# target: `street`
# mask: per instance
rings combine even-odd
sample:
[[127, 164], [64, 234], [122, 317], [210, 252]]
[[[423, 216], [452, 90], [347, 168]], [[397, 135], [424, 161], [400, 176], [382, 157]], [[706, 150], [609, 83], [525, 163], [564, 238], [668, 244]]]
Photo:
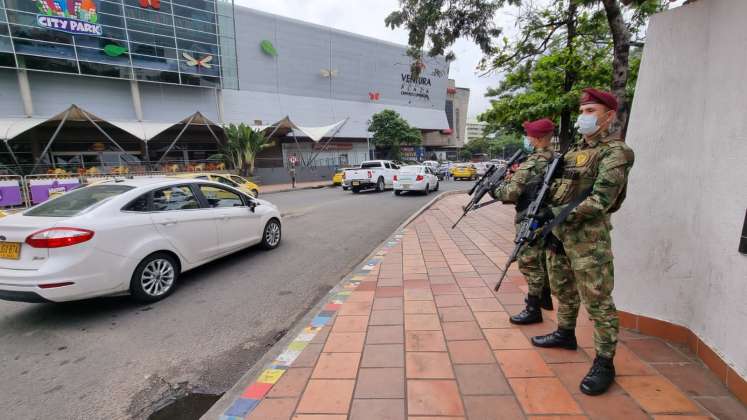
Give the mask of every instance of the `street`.
[[[64, 304], [30, 304], [0, 301], [0, 369], [3, 373], [0, 398], [4, 418], [48, 419], [147, 418], [158, 404], [173, 396], [190, 391], [219, 395], [229, 388], [303, 315], [398, 226], [414, 212], [436, 196], [406, 195], [396, 198], [390, 190], [382, 194], [367, 192], [355, 195], [335, 187], [273, 194], [262, 197], [278, 205], [284, 216], [283, 242], [277, 250], [267, 252], [257, 249], [246, 250], [184, 274], [176, 292], [166, 300], [150, 305], [139, 305], [124, 297], [98, 299]], [[472, 182], [444, 182], [441, 191], [467, 188]]]

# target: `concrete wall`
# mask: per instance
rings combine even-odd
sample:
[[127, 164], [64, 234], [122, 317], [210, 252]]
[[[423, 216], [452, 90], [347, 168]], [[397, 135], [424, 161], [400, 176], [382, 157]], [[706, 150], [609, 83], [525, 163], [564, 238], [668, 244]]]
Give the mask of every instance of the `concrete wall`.
[[633, 107], [627, 140], [636, 153], [636, 162], [630, 177], [628, 198], [620, 212], [613, 216], [616, 283], [614, 295], [619, 309], [686, 326], [713, 349], [743, 377], [747, 377], [747, 301], [747, 257], [737, 252], [747, 201], [747, 87], [745, 80], [747, 64], [747, 27], [743, 22], [747, 12], [745, 0], [712, 0], [696, 2], [656, 16], [651, 20]]

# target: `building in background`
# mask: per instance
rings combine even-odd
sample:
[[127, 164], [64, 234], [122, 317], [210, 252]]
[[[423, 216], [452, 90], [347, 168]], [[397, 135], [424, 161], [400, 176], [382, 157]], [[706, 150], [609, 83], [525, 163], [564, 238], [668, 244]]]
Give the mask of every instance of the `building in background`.
[[[220, 150], [223, 124], [247, 123], [274, 135], [276, 146], [261, 152], [258, 167], [284, 167], [292, 156], [305, 166], [341, 166], [358, 163], [369, 157], [367, 122], [375, 112], [391, 108], [424, 133], [455, 129], [464, 126], [458, 108], [449, 105], [459, 94], [447, 93], [449, 64], [441, 57], [428, 58], [420, 64], [420, 77], [411, 77], [411, 61], [404, 46], [233, 5], [232, 0], [182, 0], [140, 3], [127, 0], [43, 0], [0, 2], [0, 141], [0, 161], [8, 172], [40, 172], [59, 168], [78, 172], [96, 168], [104, 172], [124, 165], [150, 169], [181, 170], [203, 162]], [[279, 127], [278, 121], [293, 122]]]
[[485, 136], [484, 131], [488, 124], [485, 122], [478, 121], [475, 119], [471, 119], [467, 121], [466, 128], [466, 139], [465, 144], [467, 144], [472, 140], [481, 138]]
[[468, 107], [470, 91], [468, 88], [456, 87], [454, 79], [449, 79], [445, 104], [445, 112], [448, 124], [448, 128], [439, 131], [435, 131], [424, 133], [423, 142], [426, 158], [436, 160], [457, 160], [459, 151], [466, 143], [466, 134]]

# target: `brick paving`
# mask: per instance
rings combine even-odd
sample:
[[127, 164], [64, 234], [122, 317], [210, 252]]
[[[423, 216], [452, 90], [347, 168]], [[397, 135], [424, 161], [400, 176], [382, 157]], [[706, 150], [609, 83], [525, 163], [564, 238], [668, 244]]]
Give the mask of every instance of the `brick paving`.
[[581, 348], [576, 351], [533, 348], [528, 338], [556, 329], [554, 312], [544, 311], [544, 323], [519, 328], [508, 323], [508, 314], [520, 310], [527, 287], [522, 275], [513, 266], [499, 293], [491, 290], [512, 247], [514, 232], [512, 208], [495, 205], [481, 210], [464, 219], [456, 231], [449, 228], [458, 216], [465, 197], [459, 194], [439, 201], [400, 233], [346, 286], [345, 299], [329, 302], [309, 328], [316, 333], [292, 363], [269, 369], [245, 393], [222, 418], [227, 419], [359, 420], [556, 419], [747, 419], [747, 409], [685, 348], [627, 330], [622, 332], [615, 362], [618, 376], [612, 388], [603, 396], [589, 397], [579, 392], [578, 385], [594, 357], [591, 323], [582, 309], [577, 332]]

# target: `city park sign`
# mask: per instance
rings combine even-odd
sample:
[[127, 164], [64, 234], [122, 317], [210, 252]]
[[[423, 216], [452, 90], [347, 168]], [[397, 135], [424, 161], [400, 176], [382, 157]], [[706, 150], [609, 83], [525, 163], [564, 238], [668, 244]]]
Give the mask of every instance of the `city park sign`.
[[101, 36], [103, 32], [102, 27], [98, 22], [97, 5], [96, 0], [34, 0], [39, 11], [36, 17], [38, 25], [50, 29], [73, 34]]

